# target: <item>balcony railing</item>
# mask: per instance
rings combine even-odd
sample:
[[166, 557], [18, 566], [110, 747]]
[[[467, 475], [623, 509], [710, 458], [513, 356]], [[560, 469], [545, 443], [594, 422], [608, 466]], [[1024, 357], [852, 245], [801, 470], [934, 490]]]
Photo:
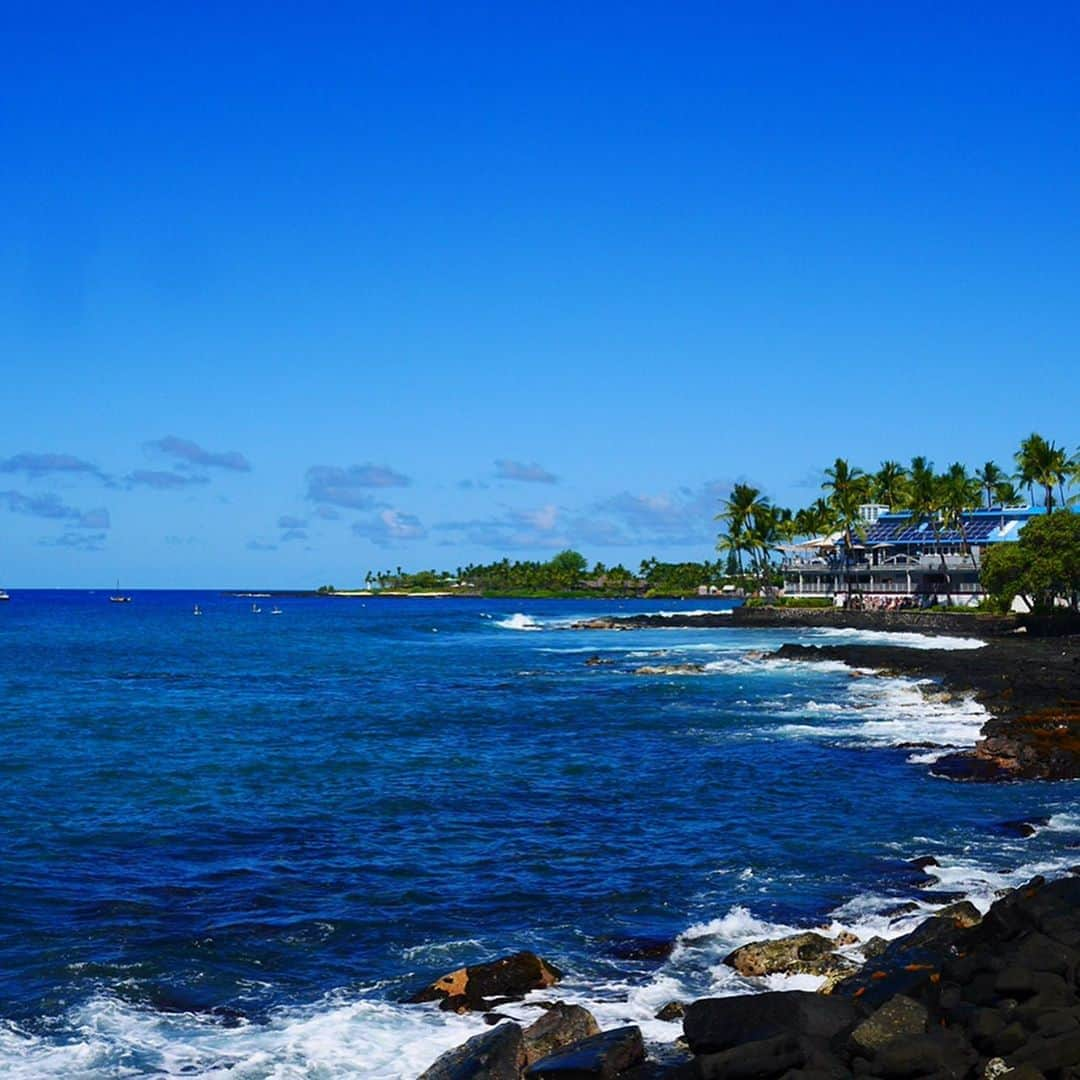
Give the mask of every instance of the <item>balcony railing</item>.
[[[894, 581], [884, 581], [858, 582], [851, 580], [849, 591], [868, 594], [913, 595], [934, 595], [961, 594], [970, 595], [981, 594], [985, 591], [979, 582], [953, 582], [949, 589], [941, 582], [930, 587], [915, 581], [909, 589], [906, 582]], [[848, 583], [839, 578], [835, 584], [821, 581], [804, 581], [801, 585], [796, 581], [785, 582], [784, 591], [786, 595], [830, 595], [843, 594], [848, 591]]]

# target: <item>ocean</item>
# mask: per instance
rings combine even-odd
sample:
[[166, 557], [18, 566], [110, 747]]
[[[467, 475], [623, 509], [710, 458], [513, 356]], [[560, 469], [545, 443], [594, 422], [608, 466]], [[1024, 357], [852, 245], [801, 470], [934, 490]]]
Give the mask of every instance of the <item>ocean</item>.
[[[483, 1020], [400, 1003], [407, 994], [457, 966], [531, 948], [567, 972], [557, 996], [589, 1006], [603, 1026], [638, 1022], [651, 1042], [672, 1041], [682, 1029], [653, 1017], [668, 1000], [756, 989], [721, 963], [735, 945], [790, 929], [824, 926], [895, 937], [943, 900], [963, 893], [985, 910], [999, 889], [1080, 862], [1077, 784], [958, 784], [930, 777], [926, 764], [946, 747], [971, 745], [986, 714], [973, 702], [929, 700], [913, 681], [854, 674], [840, 665], [778, 661], [767, 655], [781, 643], [889, 640], [924, 647], [977, 648], [977, 641], [818, 630], [570, 630], [572, 620], [593, 615], [725, 607], [718, 602], [234, 598], [213, 592], [134, 592], [132, 604], [110, 604], [107, 592], [17, 591], [0, 608], [0, 1076], [15, 1077], [415, 1078], [438, 1054], [484, 1028]], [[905, 861], [928, 854], [939, 860], [927, 880]], [[1028, 838], [1004, 824], [1020, 818], [1041, 822]], [[640, 674], [638, 668], [689, 664], [680, 673]], [[805, 976], [768, 985], [814, 986]], [[537, 1013], [527, 1004], [505, 1010], [526, 1018]]]

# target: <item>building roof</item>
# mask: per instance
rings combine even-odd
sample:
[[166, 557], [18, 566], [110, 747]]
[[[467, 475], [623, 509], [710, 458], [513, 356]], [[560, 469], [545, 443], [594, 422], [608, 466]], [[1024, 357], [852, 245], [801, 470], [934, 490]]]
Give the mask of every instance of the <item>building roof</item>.
[[[860, 538], [860, 543], [869, 546], [887, 545], [892, 546], [921, 546], [931, 543], [961, 543], [966, 540], [970, 544], [984, 545], [1017, 541], [1025, 523], [1032, 518], [1046, 514], [1045, 507], [996, 507], [986, 510], [969, 511], [963, 515], [964, 535], [957, 529], [939, 529], [936, 538], [932, 526], [925, 520], [916, 522], [909, 511], [882, 513]], [[1074, 507], [1076, 513], [1080, 508]]]

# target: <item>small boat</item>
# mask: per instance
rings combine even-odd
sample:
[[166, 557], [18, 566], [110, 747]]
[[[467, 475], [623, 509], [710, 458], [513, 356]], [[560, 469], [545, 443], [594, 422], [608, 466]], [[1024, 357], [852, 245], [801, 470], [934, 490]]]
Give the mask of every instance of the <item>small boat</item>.
[[283, 614], [282, 608], [275, 606], [270, 613], [273, 615], [279, 615]]
[[202, 612], [198, 604], [195, 604], [193, 610], [193, 615], [197, 616], [201, 616]]
[[10, 595], [4, 590], [0, 588], [0, 602], [6, 601], [10, 601]]
[[130, 603], [132, 599], [131, 596], [125, 595], [120, 592], [119, 582], [117, 579], [116, 594], [109, 597], [110, 602], [117, 603]]
[[251, 606], [251, 611], [256, 614], [261, 613], [261, 607], [254, 603]]

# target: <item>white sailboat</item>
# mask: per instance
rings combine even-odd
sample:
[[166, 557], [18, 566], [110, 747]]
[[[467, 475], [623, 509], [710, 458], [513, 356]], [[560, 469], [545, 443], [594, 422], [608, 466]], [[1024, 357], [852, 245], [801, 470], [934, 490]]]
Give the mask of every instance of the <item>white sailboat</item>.
[[132, 599], [131, 596], [122, 594], [120, 591], [119, 581], [117, 579], [116, 588], [116, 593], [109, 597], [110, 602], [117, 603], [130, 603]]

